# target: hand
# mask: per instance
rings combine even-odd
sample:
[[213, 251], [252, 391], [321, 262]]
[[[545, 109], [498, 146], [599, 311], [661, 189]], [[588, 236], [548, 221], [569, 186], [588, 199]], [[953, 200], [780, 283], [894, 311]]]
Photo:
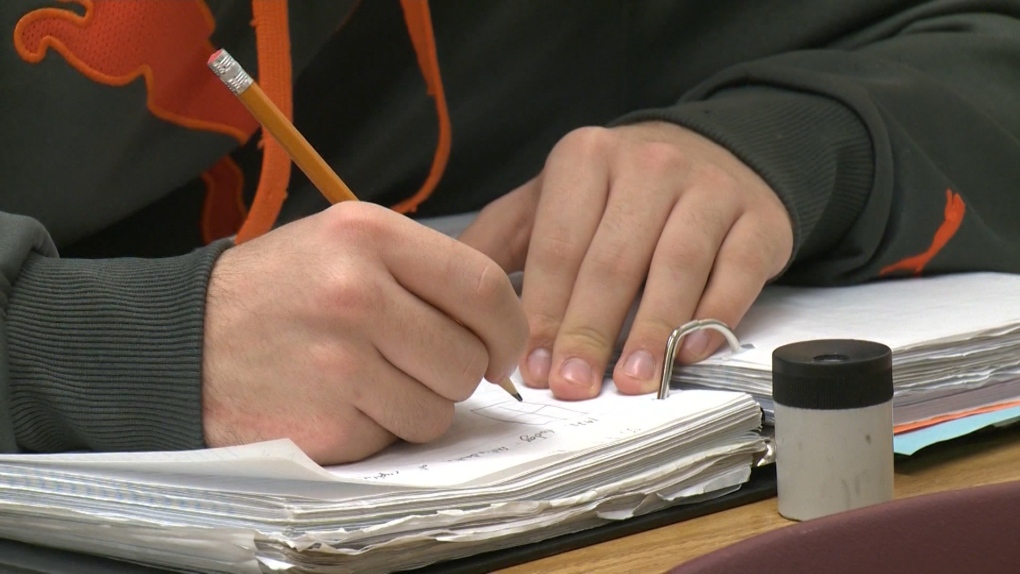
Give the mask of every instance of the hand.
[[203, 366], [203, 416], [207, 445], [215, 447], [288, 437], [321, 465], [360, 460], [399, 439], [420, 443], [437, 438], [451, 425], [455, 402], [468, 398], [482, 378], [496, 382], [514, 370], [527, 338], [527, 323], [515, 291], [503, 270], [481, 253], [386, 209], [369, 204], [352, 202], [338, 205], [224, 252], [214, 267], [208, 289]]
[[[522, 297], [530, 328], [527, 353], [520, 366], [525, 383], [536, 388], [548, 386], [559, 399], [585, 399], [598, 394], [609, 357], [635, 298], [644, 284], [642, 299], [612, 378], [622, 393], [647, 393], [658, 388], [667, 336], [674, 328], [694, 318], [715, 318], [735, 327], [769, 278], [782, 271], [792, 254], [792, 226], [786, 209], [771, 188], [754, 172], [724, 148], [693, 132], [669, 123], [651, 122], [615, 128], [583, 128], [566, 135], [552, 150], [540, 175], [486, 207], [459, 239], [497, 260], [508, 271], [525, 270]], [[723, 340], [717, 332], [700, 331], [685, 337], [679, 358], [685, 362], [699, 361], [715, 350]]]

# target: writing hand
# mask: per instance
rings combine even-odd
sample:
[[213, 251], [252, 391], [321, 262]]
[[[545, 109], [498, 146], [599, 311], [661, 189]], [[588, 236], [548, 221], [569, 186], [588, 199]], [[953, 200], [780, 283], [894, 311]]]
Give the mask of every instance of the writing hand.
[[320, 464], [360, 460], [399, 439], [421, 443], [438, 437], [451, 425], [455, 402], [468, 398], [482, 378], [496, 382], [514, 370], [527, 338], [527, 324], [519, 300], [503, 270], [483, 254], [380, 206], [352, 202], [341, 204], [225, 251], [214, 267], [208, 289], [203, 366], [203, 416], [207, 445], [215, 447], [288, 437]]
[[[642, 299], [613, 375], [617, 388], [626, 393], [644, 393], [656, 390], [669, 331], [693, 318], [715, 318], [735, 327], [768, 279], [782, 271], [792, 254], [792, 225], [782, 202], [761, 178], [727, 150], [700, 135], [673, 124], [650, 122], [614, 128], [582, 128], [567, 135], [553, 148], [541, 173], [534, 179], [486, 207], [459, 239], [491, 256], [508, 271], [525, 270], [522, 298], [530, 329], [526, 355], [520, 366], [525, 383], [535, 387], [548, 386], [559, 399], [585, 399], [599, 394], [604, 370], [630, 307], [644, 284]], [[689, 363], [706, 357], [723, 341], [719, 334], [702, 330], [686, 337], [679, 357]]]

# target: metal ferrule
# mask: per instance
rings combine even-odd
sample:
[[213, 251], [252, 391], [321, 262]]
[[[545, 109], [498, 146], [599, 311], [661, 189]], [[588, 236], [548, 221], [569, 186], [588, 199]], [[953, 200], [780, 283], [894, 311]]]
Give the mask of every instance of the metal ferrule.
[[225, 50], [220, 50], [217, 56], [208, 63], [209, 67], [234, 94], [239, 94], [243, 92], [252, 85], [253, 81], [251, 77], [233, 57]]

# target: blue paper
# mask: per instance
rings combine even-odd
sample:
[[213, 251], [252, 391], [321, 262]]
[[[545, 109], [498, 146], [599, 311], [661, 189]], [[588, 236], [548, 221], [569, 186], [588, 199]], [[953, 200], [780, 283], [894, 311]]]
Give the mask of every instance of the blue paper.
[[893, 441], [894, 453], [902, 455], [912, 455], [923, 448], [941, 442], [961, 437], [987, 427], [994, 425], [1006, 424], [1020, 418], [1020, 406], [969, 416], [959, 419], [953, 420], [905, 433], [895, 435]]

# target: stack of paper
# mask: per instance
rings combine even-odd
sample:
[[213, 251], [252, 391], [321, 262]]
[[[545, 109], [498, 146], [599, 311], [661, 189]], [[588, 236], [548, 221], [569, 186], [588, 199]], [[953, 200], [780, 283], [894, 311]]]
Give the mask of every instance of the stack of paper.
[[717, 388], [746, 391], [758, 398], [769, 417], [771, 413], [771, 364], [773, 351], [784, 344], [813, 339], [849, 338], [876, 341], [888, 345], [893, 350], [894, 418], [898, 426], [1020, 400], [1020, 274], [975, 273], [888, 281], [838, 288], [803, 288], [767, 286], [735, 331], [744, 348], [735, 354], [725, 348], [703, 362], [674, 369], [674, 379], [681, 388]]
[[748, 479], [755, 453], [763, 449], [760, 408], [747, 394], [715, 391], [680, 391], [662, 402], [650, 396], [621, 396], [608, 381], [606, 390], [596, 400], [566, 403], [553, 400], [547, 392], [520, 387], [525, 402], [518, 403], [493, 385], [485, 384], [467, 401], [458, 405], [453, 428], [438, 442], [427, 445], [399, 444], [361, 463], [323, 469], [310, 461], [288, 441], [179, 453], [0, 456], [0, 537], [117, 557], [150, 564], [210, 572], [374, 572], [399, 570], [538, 540], [733, 491]]

